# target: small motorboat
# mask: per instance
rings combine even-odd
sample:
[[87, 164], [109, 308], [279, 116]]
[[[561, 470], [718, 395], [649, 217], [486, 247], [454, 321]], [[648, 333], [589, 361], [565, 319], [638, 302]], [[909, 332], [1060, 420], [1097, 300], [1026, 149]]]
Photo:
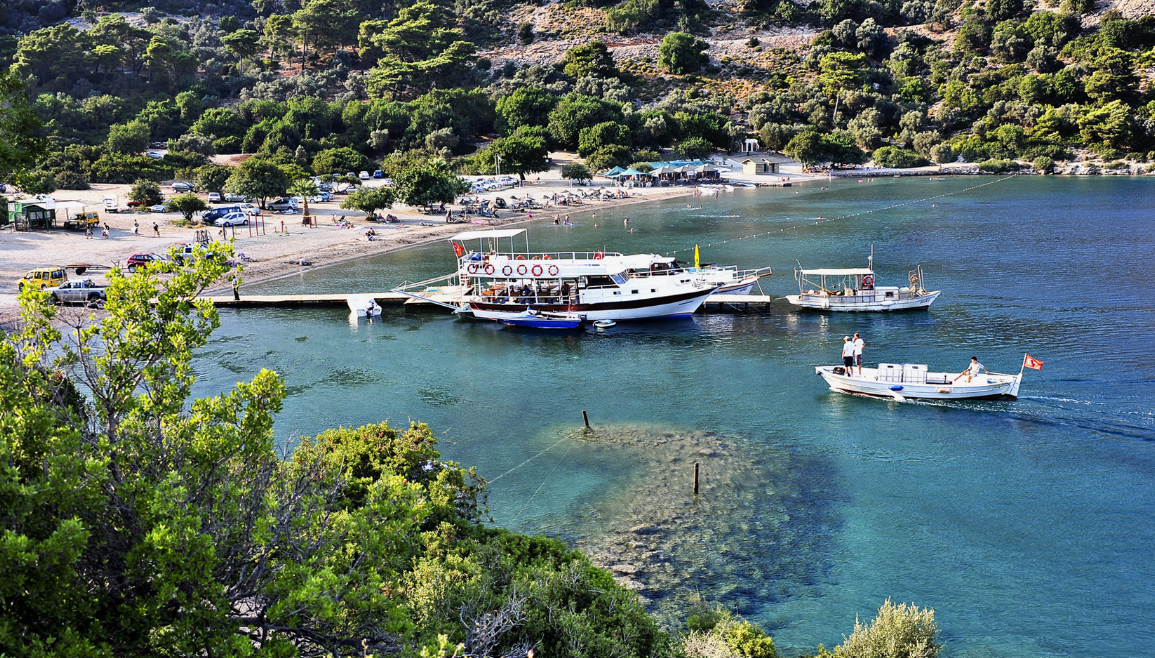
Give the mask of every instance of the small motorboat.
[[795, 269], [795, 276], [799, 284], [799, 294], [786, 296], [787, 302], [805, 309], [832, 311], [869, 312], [926, 309], [938, 298], [942, 291], [927, 291], [924, 286], [924, 279], [920, 265], [908, 274], [909, 286], [877, 286], [873, 266], [873, 249], [866, 268], [836, 269]]
[[[1016, 375], [996, 373], [985, 373], [969, 377], [943, 372], [929, 372], [927, 364], [903, 364], [881, 363], [875, 368], [862, 367], [862, 375], [854, 374], [842, 366], [819, 366], [815, 368], [817, 374], [824, 379], [832, 391], [878, 397], [902, 401], [909, 399], [936, 399], [1017, 398], [1024, 370]], [[1028, 356], [1024, 360], [1024, 367], [1036, 362]]]
[[350, 295], [347, 299], [347, 303], [351, 311], [355, 313], [358, 318], [365, 317], [371, 318], [380, 316], [382, 312], [382, 308], [371, 295]]
[[528, 307], [524, 312], [514, 315], [509, 315], [498, 318], [498, 321], [507, 326], [541, 329], [577, 329], [585, 320], [581, 315], [570, 313], [562, 313], [540, 312]]
[[593, 323], [593, 326], [599, 330], [600, 330], [616, 326], [616, 321], [605, 319], [601, 319], [603, 320], [598, 320]]

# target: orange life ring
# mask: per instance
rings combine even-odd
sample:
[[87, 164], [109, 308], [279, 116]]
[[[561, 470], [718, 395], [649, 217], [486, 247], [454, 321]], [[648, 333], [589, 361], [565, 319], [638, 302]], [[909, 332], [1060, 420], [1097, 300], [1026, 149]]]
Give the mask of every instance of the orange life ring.
[[541, 265], [534, 265], [531, 269], [533, 276], [538, 277], [542, 275], [543, 269]]
[[513, 268], [509, 265], [505, 265], [502, 271], [504, 276], [510, 276], [513, 272]]
[[599, 251], [594, 253], [594, 260], [598, 260], [602, 259], [604, 255], [603, 253]]
[[492, 275], [495, 271], [494, 265], [490, 264], [486, 264], [484, 268], [484, 272], [488, 275]]
[[525, 256], [523, 255], [519, 255], [515, 257], [518, 260], [525, 260]]
[[517, 266], [517, 274], [520, 275], [524, 275], [527, 273], [528, 269], [526, 265], [522, 264], [521, 264]]
[[470, 264], [467, 269], [470, 274], [474, 274], [477, 273], [478, 269], [478, 265], [476, 264]]
[[546, 260], [552, 260], [552, 257], [548, 254], [543, 257]]
[[559, 272], [560, 271], [558, 267], [559, 266], [553, 265], [551, 264], [548, 269], [550, 275], [552, 276], [556, 276]]
[[865, 275], [862, 280], [862, 284], [864, 288], [872, 288], [874, 284], [874, 277], [871, 275]]

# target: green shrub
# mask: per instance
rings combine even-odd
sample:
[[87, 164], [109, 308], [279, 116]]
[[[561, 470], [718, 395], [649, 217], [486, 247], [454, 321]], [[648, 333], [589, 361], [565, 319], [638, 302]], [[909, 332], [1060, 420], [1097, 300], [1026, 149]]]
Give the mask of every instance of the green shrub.
[[909, 168], [925, 166], [931, 163], [916, 152], [898, 148], [893, 146], [884, 146], [875, 150], [872, 155], [874, 162], [880, 166], [890, 168]]
[[57, 188], [65, 190], [89, 190], [90, 186], [88, 178], [82, 173], [71, 170], [57, 171], [54, 175]]
[[980, 170], [992, 173], [999, 173], [1017, 171], [1022, 167], [1016, 161], [1007, 159], [990, 159], [982, 162], [979, 165]]
[[937, 640], [940, 632], [934, 618], [934, 611], [930, 609], [920, 609], [913, 605], [896, 605], [887, 599], [872, 622], [867, 626], [856, 619], [854, 631], [842, 644], [835, 648], [834, 655], [840, 658], [936, 658], [943, 645]]
[[230, 136], [214, 140], [211, 144], [217, 153], [224, 154], [236, 154], [241, 152], [241, 139], [234, 136]]
[[777, 652], [772, 639], [761, 629], [718, 605], [711, 606], [699, 600], [687, 615], [686, 624], [690, 631], [682, 643], [682, 654], [688, 658], [777, 658]]
[[1054, 167], [1054, 162], [1051, 158], [1044, 156], [1040, 156], [1035, 158], [1032, 165], [1035, 170], [1044, 174], [1051, 173]]

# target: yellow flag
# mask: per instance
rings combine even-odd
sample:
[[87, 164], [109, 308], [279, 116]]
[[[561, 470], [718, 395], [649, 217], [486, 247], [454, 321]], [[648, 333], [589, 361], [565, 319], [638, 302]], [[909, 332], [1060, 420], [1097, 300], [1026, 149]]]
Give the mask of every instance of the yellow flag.
[[700, 257], [699, 246], [695, 244], [694, 253], [694, 267], [697, 268], [700, 266]]

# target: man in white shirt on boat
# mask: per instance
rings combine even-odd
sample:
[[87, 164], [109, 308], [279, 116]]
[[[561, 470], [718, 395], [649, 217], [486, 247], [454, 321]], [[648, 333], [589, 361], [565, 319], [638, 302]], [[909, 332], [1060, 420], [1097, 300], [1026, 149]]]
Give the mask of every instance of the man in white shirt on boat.
[[843, 345], [842, 354], [845, 369], [848, 376], [853, 376], [855, 345], [849, 336], [845, 336]]
[[854, 357], [858, 372], [857, 375], [862, 376], [862, 369], [863, 349], [865, 344], [859, 333], [857, 332], [853, 336]]
[[981, 372], [987, 372], [985, 366], [977, 361], [977, 357], [972, 356], [970, 365], [955, 379], [955, 381], [964, 376], [966, 377], [966, 383], [970, 383], [973, 377], [977, 377]]

